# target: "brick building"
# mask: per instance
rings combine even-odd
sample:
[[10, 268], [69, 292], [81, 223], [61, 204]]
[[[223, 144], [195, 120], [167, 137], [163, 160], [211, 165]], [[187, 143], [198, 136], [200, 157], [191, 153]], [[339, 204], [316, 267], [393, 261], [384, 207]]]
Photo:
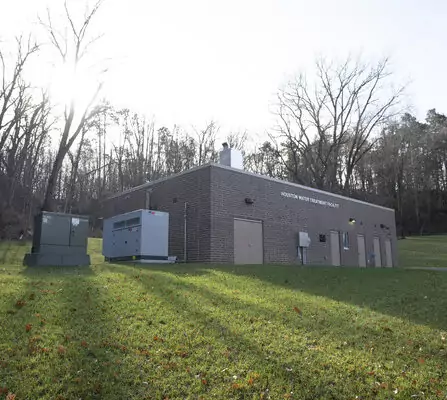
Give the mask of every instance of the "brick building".
[[[169, 254], [190, 262], [225, 263], [306, 263], [316, 265], [373, 266], [397, 266], [396, 233], [394, 210], [354, 199], [251, 173], [227, 165], [234, 165], [230, 157], [221, 157], [221, 164], [208, 164], [156, 181], [147, 183], [110, 198], [103, 204], [103, 217], [108, 217], [130, 211], [147, 208], [170, 212], [169, 233]], [[226, 148], [223, 152], [234, 151]]]

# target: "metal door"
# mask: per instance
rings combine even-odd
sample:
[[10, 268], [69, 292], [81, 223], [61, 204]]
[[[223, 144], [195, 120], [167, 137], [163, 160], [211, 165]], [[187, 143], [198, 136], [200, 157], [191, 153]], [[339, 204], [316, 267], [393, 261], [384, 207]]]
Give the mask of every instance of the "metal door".
[[258, 221], [239, 219], [234, 219], [234, 264], [263, 264], [263, 235], [262, 222]]
[[366, 259], [365, 242], [365, 238], [364, 236], [359, 234], [358, 236], [357, 234], [358, 252], [358, 265], [361, 267], [366, 267]]
[[390, 239], [385, 239], [385, 244], [386, 262], [386, 267], [393, 267], [392, 254], [392, 250], [391, 243]]
[[125, 233], [125, 251], [124, 256], [130, 256], [141, 255], [141, 247], [140, 238], [141, 236], [140, 231], [140, 227], [130, 227], [132, 228], [127, 228], [122, 232]]
[[87, 243], [89, 230], [89, 221], [86, 219], [74, 217], [71, 217], [70, 245], [71, 246], [76, 246], [87, 247]]
[[374, 253], [375, 267], [380, 267], [382, 266], [381, 257], [381, 252], [380, 241], [379, 237], [374, 237]]
[[340, 238], [339, 233], [335, 231], [331, 231], [330, 233], [331, 247], [331, 261], [333, 266], [339, 266], [341, 265], [340, 254]]
[[[65, 246], [69, 246], [70, 242], [70, 217], [62, 216], [58, 214], [48, 213], [43, 213], [41, 223], [42, 223], [41, 230], [41, 238], [39, 245], [50, 245]], [[39, 226], [35, 229], [38, 230]]]

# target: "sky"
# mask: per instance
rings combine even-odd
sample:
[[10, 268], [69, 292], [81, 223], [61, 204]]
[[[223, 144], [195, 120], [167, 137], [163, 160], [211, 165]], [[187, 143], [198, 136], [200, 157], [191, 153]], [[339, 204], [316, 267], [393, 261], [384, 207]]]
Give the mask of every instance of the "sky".
[[[155, 118], [157, 125], [174, 125], [202, 127], [210, 120], [215, 120], [224, 132], [248, 131], [250, 135], [262, 135], [274, 125], [275, 93], [282, 84], [300, 71], [311, 73], [315, 59], [320, 56], [341, 61], [351, 54], [361, 54], [363, 60], [374, 61], [386, 56], [390, 57], [395, 82], [408, 84], [405, 101], [417, 117], [422, 119], [431, 107], [447, 114], [447, 82], [445, 78], [447, 31], [445, 24], [447, 13], [447, 2], [440, 0], [315, 0], [311, 1], [293, 0], [162, 0], [106, 0], [94, 23], [94, 29], [104, 35], [94, 48], [94, 56], [106, 62], [109, 68], [104, 93], [115, 104], [128, 107]], [[22, 32], [32, 32], [39, 37], [42, 31], [36, 22], [38, 14], [44, 15], [47, 5], [57, 16], [62, 0], [0, 0], [0, 38], [5, 41]], [[48, 77], [48, 67], [40, 58], [33, 71], [35, 77]], [[72, 0], [67, 3], [74, 9], [85, 4], [85, 0]]]

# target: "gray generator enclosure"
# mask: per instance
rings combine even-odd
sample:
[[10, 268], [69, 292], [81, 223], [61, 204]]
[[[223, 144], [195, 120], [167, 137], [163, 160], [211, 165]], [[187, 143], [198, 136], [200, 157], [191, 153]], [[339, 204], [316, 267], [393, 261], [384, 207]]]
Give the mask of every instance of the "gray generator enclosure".
[[24, 265], [33, 266], [39, 265], [46, 266], [86, 266], [90, 265], [90, 258], [87, 254], [87, 248], [89, 228], [89, 218], [85, 216], [48, 212], [43, 212], [35, 216], [33, 242], [31, 253], [25, 255], [24, 261]]
[[143, 262], [155, 262], [168, 260], [169, 213], [142, 209], [131, 212], [115, 216], [111, 218], [104, 220], [103, 231], [103, 254], [107, 261], [126, 261], [137, 260]]

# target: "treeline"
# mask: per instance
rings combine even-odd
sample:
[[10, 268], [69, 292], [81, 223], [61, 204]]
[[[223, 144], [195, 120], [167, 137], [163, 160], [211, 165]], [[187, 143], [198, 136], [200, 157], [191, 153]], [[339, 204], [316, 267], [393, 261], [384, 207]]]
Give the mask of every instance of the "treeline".
[[[311, 168], [306, 165], [307, 159], [295, 158], [289, 144], [283, 143], [277, 147], [273, 147], [271, 142], [267, 142], [254, 153], [249, 155], [247, 161], [247, 168], [257, 172], [341, 194], [395, 209], [397, 227], [399, 236], [428, 234], [433, 233], [446, 233], [447, 227], [447, 117], [433, 109], [428, 111], [425, 121], [419, 121], [413, 116], [407, 113], [383, 127], [378, 135], [368, 140], [364, 145], [367, 150], [353, 168], [349, 181], [346, 181], [347, 164], [345, 160], [350, 154], [352, 137], [340, 147], [338, 161], [329, 167], [336, 168], [337, 173], [323, 184], [314, 179], [311, 170], [316, 171], [321, 167], [318, 161], [311, 162]], [[314, 147], [318, 147], [318, 143], [313, 143]]]
[[316, 65], [316, 74], [309, 79], [302, 75], [284, 85], [278, 92], [276, 108], [277, 126], [268, 130], [262, 143], [254, 143], [245, 132], [230, 133], [220, 132], [216, 122], [210, 122], [197, 129], [192, 128], [156, 126], [153, 120], [127, 109], [117, 109], [105, 100], [99, 101], [78, 127], [77, 136], [67, 136], [62, 147], [60, 143], [70, 117], [57, 111], [47, 93], [37, 89], [27, 80], [24, 72], [29, 62], [39, 51], [39, 46], [28, 40], [18, 39], [15, 58], [7, 57], [0, 52], [0, 237], [16, 237], [20, 231], [31, 229], [33, 216], [47, 202], [49, 193], [54, 211], [99, 215], [101, 202], [109, 196], [132, 187], [212, 161], [216, 162], [223, 137], [231, 146], [243, 150], [245, 168], [250, 171], [350, 196], [394, 208], [400, 235], [445, 232], [447, 187], [447, 117], [433, 110], [428, 111], [425, 121], [419, 121], [409, 113], [404, 113], [400, 104], [403, 87], [393, 88], [387, 59], [371, 66], [351, 61], [336, 65], [320, 61]]

